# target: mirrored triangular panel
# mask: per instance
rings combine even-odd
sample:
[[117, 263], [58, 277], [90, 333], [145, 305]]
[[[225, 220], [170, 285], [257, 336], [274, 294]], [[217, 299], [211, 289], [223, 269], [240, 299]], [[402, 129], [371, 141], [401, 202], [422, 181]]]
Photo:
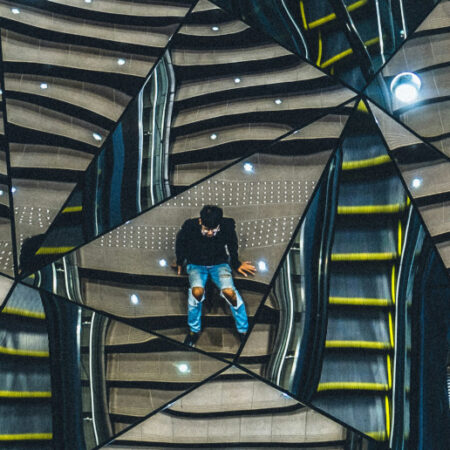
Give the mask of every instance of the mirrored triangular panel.
[[[203, 381], [225, 367], [225, 363], [195, 351], [87, 309], [43, 291], [18, 284], [21, 296], [16, 303], [14, 295], [9, 302], [10, 309], [9, 314], [20, 314], [29, 320], [46, 319], [49, 323], [48, 333], [52, 380], [52, 399], [59, 405], [60, 415], [54, 418], [54, 436], [55, 448], [93, 448], [107, 441], [117, 433], [137, 422], [150, 413]], [[31, 293], [39, 300], [41, 312], [37, 312], [28, 307], [28, 311], [24, 310], [25, 293]]]
[[344, 449], [346, 440], [353, 437], [357, 443], [361, 438], [337, 423], [298, 402], [282, 392], [258, 380], [235, 367], [231, 368], [204, 384], [118, 437], [102, 448], [118, 448], [122, 449], [159, 447], [172, 449], [181, 446], [191, 448], [217, 448], [225, 445], [234, 448], [243, 448], [254, 447], [258, 444], [263, 448], [275, 449], [282, 448], [321, 448], [338, 450]]
[[[87, 170], [74, 192], [55, 221], [51, 235], [45, 245], [50, 247], [61, 238], [68, 241], [59, 243], [58, 247], [76, 247], [123, 223], [239, 158], [259, 150], [276, 139], [331, 111], [353, 97], [353, 93], [268, 38], [206, 1], [202, 1], [194, 9], [178, 33], [174, 35], [167, 50], [147, 84], [130, 106], [117, 129]], [[73, 229], [69, 239], [65, 227], [67, 223], [78, 225], [78, 230]], [[217, 31], [212, 30], [219, 21], [224, 26]]]
[[449, 51], [450, 33], [447, 27], [450, 16], [450, 3], [446, 1], [441, 1], [421, 25], [381, 71], [382, 76], [388, 89], [381, 89], [378, 80], [368, 87], [365, 94], [378, 105], [416, 133], [423, 139], [450, 157], [450, 144], [449, 137], [450, 129], [449, 112], [450, 108], [448, 79], [450, 71], [449, 66]]
[[[2, 419], [0, 438], [4, 447], [39, 448], [49, 450], [54, 448], [52, 416], [52, 395], [47, 326], [44, 310], [39, 293], [35, 290], [20, 284], [16, 284], [5, 306], [0, 313], [0, 334], [1, 338], [0, 353], [1, 362], [0, 367], [0, 412]], [[1, 281], [2, 292], [5, 285], [5, 281]]]
[[401, 172], [409, 191], [419, 209], [420, 214], [446, 267], [450, 267], [450, 162], [446, 156], [422, 141], [391, 118], [373, 104], [369, 104], [371, 110], [376, 118], [390, 151], [390, 155], [395, 161]]
[[[179, 276], [171, 266], [175, 259], [175, 243], [178, 232], [186, 219], [198, 217], [202, 207], [207, 204], [217, 204], [223, 208], [225, 216], [235, 218], [240, 261], [252, 261], [258, 270], [254, 277], [235, 276], [236, 287], [242, 295], [251, 319], [259, 305], [319, 178], [337, 143], [338, 137], [350, 112], [350, 108], [341, 114], [327, 116], [267, 148], [265, 153], [258, 153], [244, 159], [158, 206], [73, 252], [35, 274], [34, 282], [46, 289], [77, 302], [139, 324], [141, 328], [157, 331], [182, 342], [187, 331], [186, 316], [188, 305], [188, 280], [185, 275]], [[238, 348], [239, 341], [227, 303], [213, 287], [206, 286], [206, 297], [203, 324], [205, 329], [196, 346], [207, 351], [220, 353], [225, 357], [232, 357]], [[198, 221], [191, 221], [195, 226], [195, 233], [201, 234]], [[40, 267], [40, 261], [36, 256], [35, 267]]]
[[213, 0], [216, 4], [240, 17], [255, 28], [261, 29], [283, 45], [328, 72], [332, 73], [355, 89], [361, 89], [374, 77], [375, 73], [401, 45], [432, 9], [439, 0], [427, 0], [420, 2], [404, 1], [398, 4], [366, 0], [355, 1], [351, 0], [302, 0], [298, 1], [284, 0], [279, 2], [259, 0]]
[[[336, 157], [337, 174], [330, 173], [327, 179], [334, 180], [334, 185], [320, 185], [300, 227], [299, 232], [265, 303], [256, 315], [254, 325], [237, 362], [292, 393], [297, 398], [310, 404], [379, 441], [413, 449], [418, 438], [431, 442], [438, 448], [445, 443], [434, 429], [445, 428], [445, 413], [435, 405], [446, 403], [445, 377], [446, 357], [445, 337], [449, 329], [448, 299], [450, 284], [445, 268], [404, 187], [373, 118], [362, 104], [349, 120]], [[432, 387], [427, 382], [434, 404], [427, 403], [422, 393], [420, 399], [413, 393], [426, 377], [435, 378], [436, 384]], [[256, 358], [247, 350], [259, 345], [260, 353]]]

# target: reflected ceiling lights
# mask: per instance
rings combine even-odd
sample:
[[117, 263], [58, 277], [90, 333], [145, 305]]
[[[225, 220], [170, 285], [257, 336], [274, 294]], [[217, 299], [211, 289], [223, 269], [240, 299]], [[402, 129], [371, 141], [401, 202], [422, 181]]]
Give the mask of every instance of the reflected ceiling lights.
[[237, 84], [241, 82], [241, 79], [238, 77], [237, 76], [234, 80], [235, 81], [233, 82]]
[[245, 171], [251, 173], [254, 171], [254, 167], [251, 163], [247, 162], [243, 165]]
[[138, 296], [136, 294], [132, 294], [130, 297], [130, 300], [132, 304], [136, 305], [138, 304], [140, 300]]
[[86, 4], [87, 3], [92, 3], [92, 0], [84, 0]]
[[418, 188], [422, 185], [422, 179], [420, 178], [414, 178], [412, 181], [412, 187], [417, 189]]
[[19, 14], [20, 12], [21, 11], [17, 8], [12, 8], [11, 11], [13, 14]]
[[161, 267], [166, 267], [168, 264], [166, 259], [160, 259], [158, 262]]
[[41, 83], [40, 86], [40, 88], [44, 90], [48, 88], [48, 84], [46, 83]]
[[218, 135], [214, 133], [210, 135], [210, 139], [212, 140], [216, 140], [218, 136], [216, 136]]
[[4, 195], [4, 191], [2, 190], [0, 190], [0, 196], [3, 196]]
[[188, 373], [190, 372], [190, 368], [188, 364], [186, 363], [177, 363], [176, 366], [179, 372], [182, 373]]
[[259, 270], [259, 271], [264, 272], [268, 270], [268, 268], [267, 263], [263, 260], [261, 260], [257, 262], [257, 266]]
[[2, 89], [0, 89], [0, 95], [4, 94], [3, 93]]
[[402, 72], [394, 77], [391, 83], [390, 87], [391, 91], [398, 100], [405, 103], [409, 103], [414, 101], [417, 97], [421, 87], [421, 80], [417, 74], [410, 72]]
[[17, 191], [17, 188], [13, 186], [12, 185], [11, 192], [14, 193]]
[[212, 26], [211, 29], [213, 31], [219, 31], [220, 28], [217, 26]]
[[93, 138], [97, 141], [101, 141], [102, 140], [102, 136], [99, 134], [95, 132], [92, 134]]
[[274, 103], [278, 105], [282, 104], [282, 100], [280, 99], [276, 99], [275, 98]]
[[126, 61], [124, 60], [126, 59], [120, 58], [117, 59], [117, 63], [119, 66], [123, 66], [125, 63]]

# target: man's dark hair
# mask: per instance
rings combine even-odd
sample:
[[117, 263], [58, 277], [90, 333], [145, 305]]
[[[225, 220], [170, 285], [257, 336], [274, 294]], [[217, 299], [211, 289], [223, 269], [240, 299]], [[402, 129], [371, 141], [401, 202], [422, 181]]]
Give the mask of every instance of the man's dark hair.
[[221, 208], [217, 206], [213, 205], [205, 205], [202, 209], [200, 213], [201, 222], [205, 227], [210, 228], [216, 228], [219, 224], [223, 216], [223, 212]]

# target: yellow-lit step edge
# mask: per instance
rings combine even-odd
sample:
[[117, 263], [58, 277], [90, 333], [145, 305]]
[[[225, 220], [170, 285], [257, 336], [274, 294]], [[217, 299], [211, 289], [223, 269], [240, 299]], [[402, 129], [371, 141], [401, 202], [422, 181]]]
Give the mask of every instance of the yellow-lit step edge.
[[397, 259], [397, 253], [393, 252], [380, 252], [378, 253], [335, 253], [331, 254], [331, 261], [382, 261], [393, 260]]
[[392, 159], [387, 155], [381, 155], [376, 157], [360, 160], [350, 161], [346, 161], [342, 163], [342, 170], [346, 171], [347, 170], [354, 170], [363, 169], [369, 167], [373, 167], [393, 162]]
[[62, 214], [68, 213], [81, 212], [82, 210], [82, 206], [69, 206], [71, 207], [67, 207], [62, 210]]
[[76, 246], [67, 247], [41, 247], [35, 254], [39, 255], [62, 254], [71, 251], [76, 248], [74, 247]]
[[0, 434], [0, 441], [19, 441], [40, 440], [51, 440], [53, 437], [52, 433], [25, 433], [21, 434]]
[[49, 356], [49, 352], [47, 351], [32, 350], [24, 349], [16, 349], [0, 346], [0, 354], [4, 354], [16, 356], [37, 357], [44, 358], [48, 358]]
[[43, 391], [0, 391], [0, 398], [51, 398], [51, 392]]
[[370, 432], [365, 432], [366, 435], [378, 441], [386, 441], [387, 439], [387, 433], [384, 431], [374, 431]]
[[374, 205], [341, 206], [338, 206], [337, 210], [338, 214], [342, 215], [371, 214], [393, 214], [403, 212], [407, 207], [406, 203], [400, 203], [396, 204]]
[[326, 382], [324, 383], [319, 383], [317, 390], [319, 392], [327, 391], [344, 390], [355, 390], [362, 391], [360, 390], [369, 391], [389, 391], [389, 385], [381, 383], [361, 382]]
[[392, 345], [388, 342], [368, 341], [361, 341], [339, 340], [329, 340], [325, 342], [325, 348], [332, 348], [353, 349], [386, 350], [392, 349]]
[[348, 297], [329, 297], [329, 304], [338, 305], [364, 306], [377, 306], [384, 307], [392, 305], [392, 302], [388, 299], [370, 298]]
[[5, 307], [1, 312], [6, 314], [15, 315], [23, 317], [27, 317], [37, 319], [45, 319], [45, 314], [42, 312], [38, 312], [27, 310], [11, 307]]

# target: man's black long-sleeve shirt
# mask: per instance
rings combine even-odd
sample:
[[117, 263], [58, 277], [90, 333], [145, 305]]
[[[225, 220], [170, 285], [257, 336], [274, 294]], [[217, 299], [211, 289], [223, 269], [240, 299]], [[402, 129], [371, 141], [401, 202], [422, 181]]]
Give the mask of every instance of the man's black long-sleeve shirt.
[[[222, 218], [220, 222], [220, 229], [216, 235], [212, 237], [203, 236], [201, 232], [201, 226], [198, 218], [186, 220], [183, 225], [177, 236], [176, 243], [176, 253], [177, 265], [182, 265], [186, 260], [188, 264], [204, 265], [207, 266], [220, 264], [229, 262], [232, 269], [237, 269], [241, 264], [238, 258], [238, 244], [234, 219], [228, 218]], [[229, 256], [226, 251], [228, 248]]]

